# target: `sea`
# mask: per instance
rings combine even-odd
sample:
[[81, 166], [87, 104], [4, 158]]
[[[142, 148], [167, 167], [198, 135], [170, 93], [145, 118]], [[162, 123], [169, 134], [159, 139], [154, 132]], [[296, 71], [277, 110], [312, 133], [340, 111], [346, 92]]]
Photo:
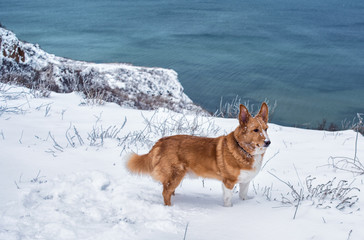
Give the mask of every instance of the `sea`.
[[0, 0], [0, 21], [3, 26], [12, 31], [23, 41], [39, 44], [42, 49], [50, 53], [67, 58], [100, 63], [109, 62], [123, 62], [141, 66], [171, 68], [176, 71], [186, 93], [193, 101], [213, 113], [226, 103], [233, 103], [236, 99], [258, 109], [262, 101], [269, 101], [272, 111], [271, 122], [288, 126], [315, 128], [325, 122], [340, 127], [348, 124], [360, 113], [364, 113], [364, 0], [145, 0]]

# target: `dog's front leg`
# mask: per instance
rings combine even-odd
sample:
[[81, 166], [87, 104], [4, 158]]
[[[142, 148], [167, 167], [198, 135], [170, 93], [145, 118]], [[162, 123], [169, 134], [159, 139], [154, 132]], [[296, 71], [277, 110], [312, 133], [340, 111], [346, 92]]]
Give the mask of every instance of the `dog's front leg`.
[[242, 182], [244, 183], [239, 183], [239, 196], [241, 200], [246, 200], [248, 199], [248, 195], [247, 195], [250, 182]]
[[224, 183], [222, 185], [223, 192], [223, 196], [224, 206], [227, 207], [232, 207], [232, 202], [231, 202], [233, 194], [233, 188], [234, 184], [232, 184], [226, 183], [224, 180]]

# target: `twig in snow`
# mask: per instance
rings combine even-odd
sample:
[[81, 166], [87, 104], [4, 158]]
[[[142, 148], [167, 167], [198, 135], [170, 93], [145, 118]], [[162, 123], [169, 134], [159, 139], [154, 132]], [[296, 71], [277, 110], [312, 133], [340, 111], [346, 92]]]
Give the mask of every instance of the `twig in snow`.
[[272, 194], [273, 184], [273, 182], [270, 187], [265, 186], [264, 189], [263, 195], [265, 196], [267, 200], [271, 201]]
[[[257, 112], [259, 105], [255, 105], [249, 102], [251, 101], [248, 100], [243, 102], [241, 98], [237, 95], [230, 101], [232, 102], [227, 102], [223, 103], [223, 97], [221, 97], [219, 110], [218, 108], [213, 115], [215, 117], [230, 118], [234, 118], [238, 115], [239, 111], [239, 105], [243, 103], [249, 110], [249, 112]], [[268, 105], [269, 106], [270, 118], [272, 119], [274, 115], [274, 113], [277, 107], [277, 101], [275, 101], [272, 105], [268, 99], [265, 99], [265, 101]]]
[[33, 182], [38, 182], [39, 178], [39, 177], [41, 170], [39, 170], [37, 176], [30, 181]]
[[64, 113], [66, 112], [66, 109], [63, 109], [61, 113], [61, 117], [62, 121], [64, 117]]
[[[306, 185], [306, 191], [305, 189], [301, 181], [300, 181], [298, 189], [288, 182], [281, 179], [275, 175], [270, 172], [269, 173], [277, 179], [289, 187], [291, 191], [285, 195], [281, 194], [281, 203], [285, 204], [289, 204], [295, 206], [295, 211], [293, 219], [295, 219], [297, 214], [298, 208], [302, 201], [308, 200], [312, 201], [312, 205], [322, 209], [331, 208], [335, 207], [337, 210], [343, 211], [348, 209], [352, 209], [359, 199], [357, 195], [352, 195], [353, 191], [357, 191], [360, 192], [360, 189], [356, 187], [352, 187], [353, 181], [349, 184], [347, 180], [341, 180], [336, 183], [336, 177], [325, 183], [321, 184], [313, 185], [313, 181], [317, 178], [308, 176], [305, 181]], [[267, 200], [271, 200], [269, 196], [269, 192], [272, 189], [265, 187], [263, 195], [267, 197]], [[253, 185], [255, 191], [256, 191], [254, 183]], [[299, 179], [298, 172], [297, 174]]]
[[46, 180], [41, 180], [41, 178], [45, 178], [44, 176], [40, 177], [41, 170], [39, 170], [37, 176], [30, 181], [32, 183], [36, 183], [40, 184], [45, 183], [48, 181]]
[[300, 184], [302, 187], [303, 189], [304, 187], [304, 185], [303, 185], [298, 173], [297, 169], [294, 163], [293, 164], [294, 168], [298, 179]]
[[74, 132], [81, 146], [85, 143], [84, 142], [82, 138], [78, 132], [75, 126], [74, 127]]
[[97, 89], [93, 89], [89, 87], [85, 87], [83, 91], [84, 95], [84, 100], [86, 101], [81, 102], [80, 105], [86, 105], [90, 106], [95, 105], [104, 105], [105, 102], [104, 99], [106, 96], [106, 91]]
[[50, 104], [46, 106], [45, 113], [44, 117], [48, 117], [49, 115], [49, 113], [51, 109], [51, 105]]
[[54, 103], [49, 103], [47, 104], [43, 103], [34, 109], [38, 110], [36, 111], [40, 111], [44, 106], [46, 109], [46, 113], [47, 111], [47, 107], [49, 109], [48, 112], [50, 110], [50, 106]]
[[253, 189], [256, 195], [258, 194], [256, 189], [254, 181], [252, 183]]
[[280, 150], [278, 150], [274, 155], [265, 162], [261, 169], [262, 171], [264, 168], [270, 160], [272, 160], [275, 156], [279, 154]]
[[362, 114], [357, 113], [358, 121], [359, 121], [357, 125], [356, 126], [356, 137], [355, 144], [354, 159], [354, 163], [357, 159], [357, 149], [358, 137], [360, 128], [363, 126], [363, 118], [361, 116]]
[[122, 140], [118, 136], [120, 132], [124, 127], [127, 121], [127, 120], [126, 116], [123, 123], [120, 127], [114, 126], [109, 126], [105, 131], [102, 126], [98, 127], [97, 124], [94, 125], [92, 131], [88, 133], [88, 138], [87, 138], [90, 142], [90, 146], [103, 146], [104, 142], [104, 139], [108, 138], [111, 139], [115, 139]]
[[22, 143], [22, 139], [24, 130], [22, 130], [21, 135], [19, 140], [18, 140], [21, 145]]
[[24, 174], [20, 174], [18, 181], [18, 183], [15, 179], [14, 181], [15, 185], [16, 185], [17, 189], [21, 189], [19, 185], [20, 185], [21, 182], [22, 184], [22, 175]]
[[335, 169], [336, 169], [353, 173], [354, 174], [363, 175], [364, 173], [364, 166], [361, 162], [361, 161], [353, 159], [354, 158], [344, 157], [331, 157], [333, 156], [329, 157], [329, 161], [333, 162], [332, 163], [331, 166]]
[[353, 231], [352, 228], [349, 232], [347, 239], [348, 240], [349, 240]]
[[95, 119], [96, 117], [96, 121], [95, 125], [98, 124], [99, 121], [101, 121], [102, 113], [104, 112], [100, 112], [99, 116], [94, 115]]
[[332, 163], [332, 167], [336, 169], [350, 172], [354, 174], [364, 175], [364, 166], [360, 161], [357, 156], [358, 146], [358, 137], [360, 129], [363, 129], [363, 120], [362, 115], [364, 114], [357, 114], [358, 122], [354, 128], [356, 130], [356, 134], [354, 152], [354, 156], [353, 158], [347, 157], [329, 157], [329, 161], [333, 162]]
[[50, 130], [48, 136], [52, 139], [54, 144], [53, 147], [57, 150], [61, 152], [63, 152], [63, 147], [59, 145], [51, 134]]
[[72, 123], [70, 123], [70, 125], [66, 132], [66, 138], [70, 145], [75, 148], [76, 146], [76, 144], [74, 140], [72, 139], [77, 138], [78, 141], [81, 146], [85, 143], [84, 142], [82, 138], [77, 130], [75, 126], [73, 126], [73, 135], [71, 135], [70, 131], [72, 127]]
[[73, 140], [74, 136], [70, 136], [69, 132], [70, 128], [71, 130], [72, 124], [71, 122], [70, 125], [68, 129], [66, 131], [65, 135], [67, 140], [72, 147], [75, 147], [75, 144]]
[[[301, 197], [298, 199], [298, 200], [295, 210], [293, 218], [293, 220], [295, 220], [298, 209], [299, 206], [301, 201]], [[300, 196], [302, 196], [303, 193], [303, 189], [301, 187], [300, 192]]]
[[183, 240], [186, 240], [186, 237], [189, 223], [187, 223], [184, 234], [184, 236]]
[[14, 181], [15, 185], [16, 185], [17, 189], [21, 189], [20, 188], [16, 181]]
[[55, 155], [56, 152], [54, 150], [50, 149], [49, 149], [44, 152], [49, 153], [53, 155], [53, 157], [57, 157], [56, 153]]
[[25, 104], [23, 104], [13, 107], [8, 107], [6, 102], [5, 105], [0, 106], [0, 116], [1, 116], [5, 113], [23, 114], [25, 113], [25, 109], [24, 111], [21, 107]]
[[124, 145], [122, 150], [121, 151], [119, 156], [122, 156], [123, 153], [127, 151], [126, 148], [126, 146]]
[[300, 195], [293, 186], [293, 185], [288, 182], [286, 182], [281, 179], [272, 173], [268, 171], [269, 175], [270, 174], [281, 182], [288, 186], [292, 191], [292, 194], [295, 199], [299, 199], [300, 197]]

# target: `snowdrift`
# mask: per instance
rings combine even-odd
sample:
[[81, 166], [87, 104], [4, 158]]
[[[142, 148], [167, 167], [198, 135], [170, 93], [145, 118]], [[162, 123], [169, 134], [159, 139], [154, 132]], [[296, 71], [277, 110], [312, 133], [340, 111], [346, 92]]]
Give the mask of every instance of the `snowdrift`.
[[251, 198], [241, 202], [235, 190], [232, 208], [223, 207], [221, 183], [215, 180], [186, 178], [177, 189], [171, 207], [163, 207], [162, 186], [149, 177], [131, 175], [126, 171], [124, 158], [131, 152], [146, 153], [156, 140], [162, 136], [185, 133], [212, 137], [228, 133], [238, 125], [237, 119], [222, 119], [190, 114], [175, 113], [167, 109], [148, 111], [123, 108], [113, 103], [87, 105], [84, 98], [78, 93], [60, 94], [52, 92], [47, 98], [41, 98], [31, 90], [7, 84], [0, 84], [0, 239], [180, 239], [250, 239], [363, 239], [364, 177], [346, 166], [334, 161], [339, 157], [355, 158], [357, 166], [364, 160], [364, 138], [353, 131], [332, 132], [297, 129], [270, 124], [268, 130], [272, 143], [266, 154], [262, 170], [255, 179], [248, 192]]

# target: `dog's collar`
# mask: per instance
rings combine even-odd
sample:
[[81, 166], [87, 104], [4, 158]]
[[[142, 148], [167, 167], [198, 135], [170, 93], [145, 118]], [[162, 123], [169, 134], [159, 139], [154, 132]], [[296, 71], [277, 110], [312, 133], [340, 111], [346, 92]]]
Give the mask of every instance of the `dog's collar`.
[[234, 135], [234, 139], [238, 147], [242, 152], [246, 154], [248, 158], [252, 157], [252, 155], [245, 150], [239, 143], [236, 139]]

